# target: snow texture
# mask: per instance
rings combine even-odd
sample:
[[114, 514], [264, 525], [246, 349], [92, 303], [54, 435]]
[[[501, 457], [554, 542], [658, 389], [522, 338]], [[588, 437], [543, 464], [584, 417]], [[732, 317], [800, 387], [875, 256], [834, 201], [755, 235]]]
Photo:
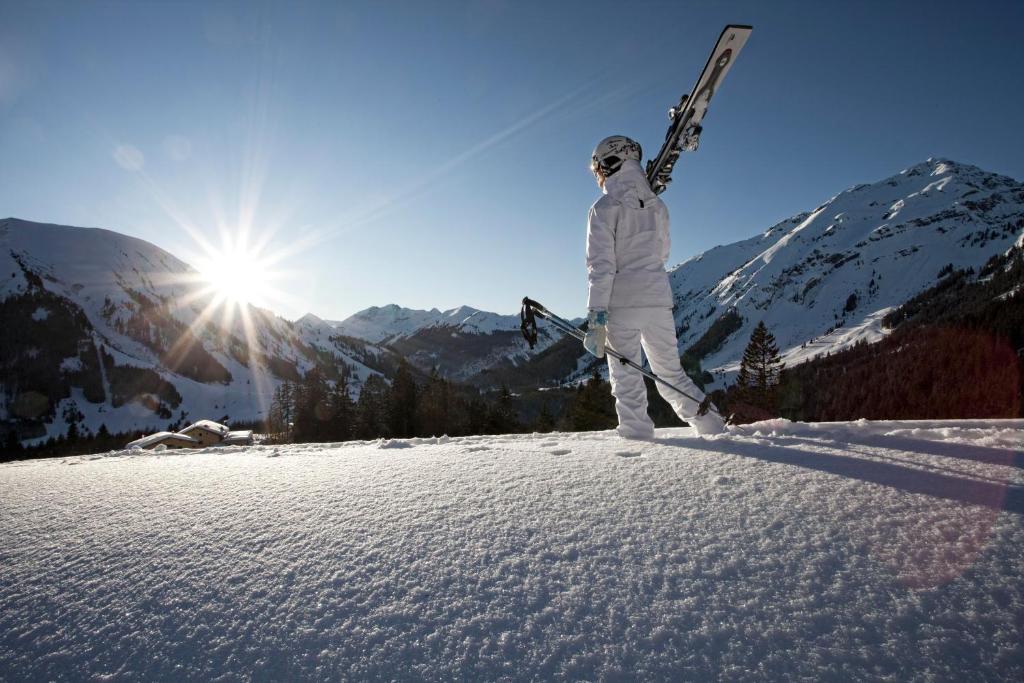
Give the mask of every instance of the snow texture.
[[0, 465], [0, 680], [750, 680], [1022, 680], [1024, 672], [1024, 504], [1021, 449], [1024, 421], [795, 424], [780, 420], [739, 427], [721, 438], [696, 439], [689, 429], [659, 430], [656, 442], [625, 442], [610, 432], [426, 439], [110, 454]]

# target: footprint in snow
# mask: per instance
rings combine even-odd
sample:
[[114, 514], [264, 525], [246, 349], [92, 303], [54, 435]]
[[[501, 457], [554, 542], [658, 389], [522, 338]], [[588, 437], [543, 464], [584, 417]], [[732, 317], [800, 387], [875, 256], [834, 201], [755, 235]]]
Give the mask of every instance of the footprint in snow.
[[491, 449], [487, 446], [473, 446], [463, 450], [464, 453], [468, 453], [486, 451]]
[[571, 449], [554, 449], [549, 451], [553, 455], [565, 455], [571, 453]]
[[615, 454], [616, 455], [623, 458], [634, 458], [642, 456], [642, 451], [616, 451]]

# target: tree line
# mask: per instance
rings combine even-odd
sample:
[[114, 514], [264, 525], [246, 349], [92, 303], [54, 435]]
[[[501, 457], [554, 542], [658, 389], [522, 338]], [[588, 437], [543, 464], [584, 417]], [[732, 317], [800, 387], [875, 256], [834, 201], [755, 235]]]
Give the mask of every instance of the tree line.
[[993, 255], [976, 276], [973, 270], [955, 270], [951, 264], [940, 269], [937, 283], [888, 314], [883, 321], [893, 332], [874, 344], [861, 341], [848, 348], [789, 368], [783, 367], [775, 340], [762, 322], [754, 329], [735, 384], [713, 394], [716, 404], [739, 424], [778, 416], [797, 421], [831, 421], [905, 419], [1002, 418], [1024, 417], [1024, 250], [1016, 246], [1004, 254]]
[[574, 389], [539, 390], [514, 394], [505, 386], [496, 391], [486, 392], [450, 381], [439, 374], [436, 368], [426, 376], [419, 377], [404, 359], [398, 367], [390, 384], [380, 375], [370, 375], [363, 383], [357, 399], [352, 399], [348, 381], [344, 377], [332, 383], [315, 367], [299, 381], [282, 383], [276, 391], [270, 409], [266, 427], [273, 440], [285, 442], [322, 442], [400, 438], [564, 431], [580, 431], [615, 427], [616, 419], [608, 382], [595, 373]]

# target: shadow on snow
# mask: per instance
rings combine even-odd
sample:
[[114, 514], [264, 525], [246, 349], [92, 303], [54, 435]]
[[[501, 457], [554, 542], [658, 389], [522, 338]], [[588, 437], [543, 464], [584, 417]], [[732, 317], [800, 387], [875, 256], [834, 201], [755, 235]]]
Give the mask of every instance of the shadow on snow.
[[[917, 463], [912, 467], [896, 464], [899, 460], [890, 456], [871, 453], [871, 458], [886, 458], [887, 462], [849, 455], [808, 451], [776, 444], [751, 443], [729, 439], [699, 441], [699, 449], [810, 469], [890, 487], [910, 493], [927, 495], [967, 504], [977, 505], [1024, 515], [1024, 487], [995, 479], [962, 472], [960, 476], [943, 473], [957, 470]], [[895, 437], [877, 437], [860, 445], [959, 458], [984, 463], [1021, 467], [1021, 454], [1006, 450]], [[762, 437], [774, 441], [785, 439], [802, 443], [827, 444], [837, 448], [849, 447], [849, 443], [819, 440], [804, 441], [794, 437]], [[683, 438], [658, 439], [657, 443], [693, 448], [696, 440]]]

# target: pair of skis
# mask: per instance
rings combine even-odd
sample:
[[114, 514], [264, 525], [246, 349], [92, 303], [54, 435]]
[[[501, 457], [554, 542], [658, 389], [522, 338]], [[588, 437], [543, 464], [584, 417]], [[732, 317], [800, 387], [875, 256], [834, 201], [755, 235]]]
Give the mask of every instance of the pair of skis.
[[670, 125], [664, 142], [656, 157], [648, 162], [646, 169], [648, 181], [655, 194], [661, 194], [671, 181], [671, 173], [682, 151], [693, 151], [697, 149], [702, 128], [702, 122], [710, 102], [752, 32], [752, 27], [744, 25], [727, 25], [721, 34], [699, 78], [689, 94], [683, 95], [678, 105], [669, 109]]
[[[727, 25], [721, 34], [700, 76], [690, 93], [683, 95], [678, 105], [669, 109], [670, 125], [663, 144], [657, 155], [646, 164], [646, 175], [652, 190], [657, 194], [663, 193], [671, 181], [671, 175], [681, 152], [697, 150], [702, 129], [702, 123], [710, 102], [752, 32], [752, 27], [744, 25]], [[537, 302], [524, 296], [521, 312], [521, 330], [531, 349], [537, 342], [536, 315], [544, 318], [561, 332], [583, 340], [585, 332], [549, 311]], [[698, 416], [714, 409], [709, 400], [700, 401], [611, 349], [605, 348], [608, 354], [665, 386], [700, 404]]]

